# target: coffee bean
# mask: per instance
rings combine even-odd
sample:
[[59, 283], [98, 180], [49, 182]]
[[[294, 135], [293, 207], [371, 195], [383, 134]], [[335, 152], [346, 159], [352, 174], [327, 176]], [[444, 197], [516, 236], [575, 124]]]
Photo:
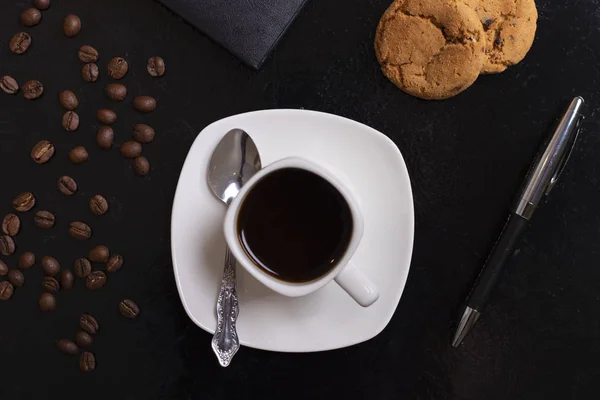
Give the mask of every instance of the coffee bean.
[[85, 63], [94, 63], [98, 60], [99, 56], [99, 54], [97, 50], [91, 46], [87, 45], [85, 45], [80, 47], [78, 54], [80, 60]]
[[74, 270], [76, 275], [80, 278], [85, 278], [91, 273], [92, 267], [90, 261], [85, 258], [81, 258], [77, 260], [76, 260], [74, 264]]
[[62, 272], [61, 270], [60, 281], [61, 285], [64, 290], [70, 290], [73, 288], [74, 284], [74, 277], [73, 273], [69, 270], [63, 270]]
[[118, 102], [122, 101], [126, 98], [127, 94], [127, 87], [124, 85], [116, 83], [109, 83], [105, 89], [105, 93], [107, 97], [114, 101], [118, 101]]
[[13, 206], [15, 210], [21, 212], [25, 212], [31, 210], [34, 206], [36, 202], [34, 195], [30, 192], [25, 192], [19, 194], [13, 201]]
[[124, 261], [122, 256], [118, 254], [114, 254], [109, 258], [106, 264], [106, 270], [109, 272], [115, 272], [119, 270], [122, 266]]
[[97, 113], [97, 120], [107, 125], [113, 124], [117, 119], [117, 116], [115, 112], [109, 109], [99, 109]]
[[128, 70], [128, 64], [126, 60], [120, 57], [115, 57], [109, 62], [108, 67], [108, 74], [111, 78], [116, 80], [121, 79], [127, 74]]
[[38, 9], [34, 8], [29, 8], [21, 13], [20, 19], [22, 24], [27, 27], [31, 27], [36, 25], [40, 23], [42, 16], [41, 12]]
[[99, 127], [96, 138], [96, 142], [99, 148], [106, 150], [110, 149], [112, 147], [114, 140], [114, 132], [111, 126], [103, 125]]
[[88, 63], [83, 66], [81, 72], [83, 79], [88, 82], [95, 82], [98, 80], [99, 74], [98, 66], [96, 64], [92, 63]]
[[72, 355], [76, 355], [79, 353], [79, 349], [76, 344], [72, 341], [68, 339], [61, 339], [56, 342], [58, 350], [65, 354]]
[[52, 157], [54, 155], [55, 149], [54, 145], [50, 142], [46, 140], [42, 140], [36, 144], [33, 148], [31, 152], [31, 157], [34, 162], [38, 164], [43, 164], [49, 161]]
[[142, 124], [136, 124], [133, 129], [132, 136], [134, 140], [140, 143], [146, 144], [152, 142], [155, 136], [155, 130], [148, 125]]
[[90, 238], [92, 234], [92, 229], [86, 224], [82, 222], [71, 222], [69, 230], [69, 234], [74, 238], [80, 240], [86, 240]]
[[127, 318], [131, 319], [136, 318], [139, 314], [140, 310], [136, 303], [129, 299], [125, 299], [119, 303], [119, 309], [121, 314]]
[[0, 89], [2, 89], [5, 93], [10, 94], [15, 94], [18, 92], [19, 88], [18, 84], [16, 80], [10, 76], [3, 76], [0, 80]]
[[54, 278], [49, 276], [45, 276], [47, 277], [44, 277], [42, 282], [42, 286], [45, 291], [49, 293], [55, 294], [59, 291], [60, 287], [60, 285], [58, 281]]
[[90, 274], [86, 279], [86, 288], [90, 290], [96, 290], [101, 288], [106, 284], [107, 278], [106, 274], [104, 272], [100, 271], [95, 271], [91, 273]]
[[44, 312], [50, 312], [55, 311], [56, 307], [56, 299], [54, 295], [46, 292], [41, 295], [39, 301], [40, 310]]
[[84, 314], [80, 316], [80, 327], [86, 332], [93, 335], [97, 333], [99, 330], [99, 325], [96, 319], [92, 316], [88, 314]]
[[79, 116], [75, 111], [68, 111], [64, 113], [62, 120], [62, 124], [63, 128], [67, 131], [74, 131], [78, 129], [80, 121]]
[[88, 347], [93, 343], [93, 339], [91, 335], [88, 333], [83, 331], [79, 331], [76, 335], [75, 340], [78, 346], [83, 347], [81, 348]]
[[20, 268], [24, 269], [28, 269], [34, 266], [36, 261], [36, 259], [35, 255], [31, 252], [25, 252], [19, 257], [18, 264]]
[[135, 172], [138, 176], [145, 176], [149, 173], [150, 169], [150, 165], [149, 162], [146, 157], [142, 156], [141, 156], [134, 158], [133, 164], [133, 168]]
[[50, 0], [33, 0], [33, 4], [37, 9], [41, 10], [45, 10], [49, 8], [50, 6]]
[[25, 98], [29, 100], [34, 100], [42, 96], [44, 92], [44, 88], [43, 84], [39, 81], [35, 80], [30, 80], [23, 85], [21, 89], [23, 92]]
[[77, 191], [77, 184], [74, 179], [68, 176], [63, 176], [59, 178], [58, 183], [58, 188], [61, 193], [65, 195], [70, 196], [74, 195]]
[[6, 256], [12, 255], [14, 253], [15, 249], [15, 245], [14, 241], [11, 236], [6, 235], [4, 236], [0, 236], [0, 253]]
[[103, 215], [108, 211], [109, 207], [107, 200], [102, 196], [100, 195], [95, 195], [90, 201], [89, 205], [92, 212], [96, 215]]
[[60, 265], [58, 261], [54, 258], [50, 256], [44, 256], [41, 260], [40, 264], [46, 275], [53, 277], [57, 276], [60, 272]]
[[130, 141], [122, 144], [120, 150], [122, 156], [126, 158], [134, 158], [140, 156], [142, 152], [142, 147], [140, 143], [134, 141]]
[[9, 43], [9, 48], [13, 53], [18, 54], [22, 54], [26, 52], [30, 46], [32, 42], [32, 38], [27, 32], [21, 32], [14, 35], [11, 39]]
[[34, 222], [37, 227], [43, 229], [48, 229], [53, 227], [55, 223], [55, 216], [51, 213], [47, 211], [37, 211], [34, 218]]
[[8, 270], [9, 270], [7, 265], [1, 260], [0, 261], [0, 276], [4, 276], [8, 274]]
[[80, 32], [81, 28], [81, 21], [79, 17], [75, 15], [71, 14], [64, 19], [63, 24], [63, 32], [65, 36], [70, 38], [76, 36]]
[[25, 278], [23, 274], [20, 270], [16, 269], [13, 269], [8, 272], [8, 277], [7, 275], [8, 280], [13, 286], [15, 288], [19, 288], [23, 286], [25, 282]]
[[15, 237], [19, 233], [20, 229], [20, 219], [16, 214], [10, 213], [4, 217], [2, 224], [2, 232], [7, 235]]
[[154, 77], [161, 77], [164, 75], [165, 71], [165, 65], [164, 61], [161, 57], [157, 56], [153, 57], [151, 57], [148, 61], [147, 66], [147, 70], [150, 75]]
[[59, 102], [61, 106], [65, 109], [69, 111], [71, 111], [75, 110], [78, 106], [79, 105], [78, 100], [76, 96], [73, 91], [67, 90], [65, 90], [59, 93]]
[[13, 294], [14, 290], [14, 289], [11, 283], [7, 281], [1, 281], [0, 284], [0, 300], [7, 300], [11, 298]]
[[94, 370], [96, 366], [96, 362], [94, 354], [93, 354], [89, 352], [85, 352], [81, 354], [80, 359], [80, 370], [84, 372], [90, 372]]
[[92, 262], [99, 263], [104, 263], [108, 261], [110, 255], [110, 251], [109, 250], [106, 246], [102, 245], [98, 245], [91, 249], [88, 255], [88, 259]]
[[71, 150], [71, 151], [69, 155], [69, 158], [72, 163], [76, 164], [80, 164], [86, 162], [88, 159], [88, 153], [84, 146], [78, 146]]
[[156, 108], [157, 104], [155, 99], [149, 96], [136, 96], [133, 100], [133, 107], [137, 110], [144, 113], [148, 113], [154, 111]]

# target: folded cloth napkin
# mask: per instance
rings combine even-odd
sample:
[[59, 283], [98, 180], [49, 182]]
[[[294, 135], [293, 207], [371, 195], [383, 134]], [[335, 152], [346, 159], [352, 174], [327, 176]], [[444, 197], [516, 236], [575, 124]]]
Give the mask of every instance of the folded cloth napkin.
[[305, 4], [306, 0], [158, 0], [163, 4], [189, 22], [249, 65], [257, 69], [260, 67]]

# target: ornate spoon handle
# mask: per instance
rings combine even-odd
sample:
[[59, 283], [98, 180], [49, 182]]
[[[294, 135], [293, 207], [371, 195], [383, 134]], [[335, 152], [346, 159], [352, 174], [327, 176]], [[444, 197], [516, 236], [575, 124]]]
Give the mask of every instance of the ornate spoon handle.
[[212, 340], [212, 347], [218, 359], [221, 366], [227, 367], [239, 348], [239, 341], [236, 329], [236, 323], [239, 312], [238, 298], [236, 290], [236, 261], [227, 246], [225, 256], [224, 273], [218, 298], [216, 307], [217, 317], [217, 327]]

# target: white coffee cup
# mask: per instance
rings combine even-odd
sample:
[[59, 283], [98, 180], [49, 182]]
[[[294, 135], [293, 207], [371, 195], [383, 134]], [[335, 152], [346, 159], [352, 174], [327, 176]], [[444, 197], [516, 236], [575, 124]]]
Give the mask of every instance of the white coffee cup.
[[[339, 285], [358, 303], [365, 308], [371, 305], [379, 298], [379, 293], [375, 285], [352, 263], [351, 259], [359, 244], [363, 234], [363, 218], [358, 204], [347, 187], [331, 172], [326, 168], [310, 161], [300, 158], [292, 157], [279, 160], [262, 169], [247, 182], [229, 206], [224, 223], [224, 232], [227, 243], [232, 253], [239, 263], [243, 267], [255, 278], [269, 288], [285, 296], [294, 297], [306, 295], [321, 288], [333, 280]], [[353, 221], [353, 229], [345, 252], [339, 259], [335, 267], [320, 277], [309, 282], [297, 283], [282, 281], [264, 271], [247, 254], [238, 236], [236, 227], [241, 206], [247, 194], [252, 191], [256, 184], [267, 175], [277, 170], [287, 168], [298, 168], [314, 173], [327, 181], [338, 190], [349, 206]]]

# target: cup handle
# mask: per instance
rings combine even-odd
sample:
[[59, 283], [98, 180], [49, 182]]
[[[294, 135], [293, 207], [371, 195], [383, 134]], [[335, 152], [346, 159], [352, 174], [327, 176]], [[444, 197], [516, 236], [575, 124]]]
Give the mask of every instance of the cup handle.
[[374, 303], [379, 297], [379, 293], [376, 287], [351, 261], [337, 276], [335, 279], [336, 283], [340, 286], [359, 304], [364, 307], [368, 307]]

